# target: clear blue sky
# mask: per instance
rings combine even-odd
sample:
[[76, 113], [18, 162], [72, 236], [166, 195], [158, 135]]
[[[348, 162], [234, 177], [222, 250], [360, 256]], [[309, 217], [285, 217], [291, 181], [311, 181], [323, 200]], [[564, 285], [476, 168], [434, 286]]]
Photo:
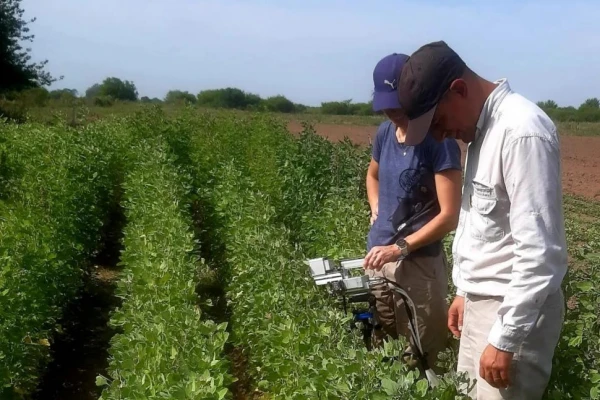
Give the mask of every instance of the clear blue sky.
[[515, 90], [535, 101], [553, 99], [563, 106], [578, 105], [590, 97], [600, 97], [600, 2], [596, 0], [565, 1], [545, 0], [525, 1], [507, 0], [481, 1], [303, 0], [207, 0], [22, 0], [26, 15], [38, 19], [31, 27], [36, 39], [32, 46], [34, 60], [49, 59], [48, 70], [55, 75], [65, 75], [64, 80], [54, 84], [52, 88], [75, 88], [81, 92], [110, 75], [134, 81], [141, 96], [163, 98], [169, 89], [187, 90], [195, 94], [204, 89], [232, 86], [263, 96], [282, 94], [296, 102], [312, 105], [335, 100], [368, 101], [372, 87], [372, 69], [380, 58], [391, 52], [410, 53], [426, 42], [443, 39], [458, 52], [472, 69], [490, 80], [506, 77]]

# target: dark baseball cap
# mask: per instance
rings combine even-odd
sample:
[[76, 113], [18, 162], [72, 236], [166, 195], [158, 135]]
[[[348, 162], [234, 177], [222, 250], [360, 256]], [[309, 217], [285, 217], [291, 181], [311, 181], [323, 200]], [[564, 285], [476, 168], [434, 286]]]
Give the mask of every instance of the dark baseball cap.
[[373, 111], [380, 111], [386, 109], [394, 109], [401, 108], [398, 98], [398, 79], [405, 63], [409, 58], [407, 54], [392, 53], [381, 59], [376, 65], [373, 72], [374, 93], [373, 96]]
[[421, 143], [426, 136], [428, 132], [439, 101], [449, 88], [453, 81], [463, 76], [466, 66], [463, 60], [442, 40], [424, 45], [414, 52], [404, 66], [399, 77], [398, 92], [398, 100], [409, 119], [408, 127], [405, 144], [414, 145]]

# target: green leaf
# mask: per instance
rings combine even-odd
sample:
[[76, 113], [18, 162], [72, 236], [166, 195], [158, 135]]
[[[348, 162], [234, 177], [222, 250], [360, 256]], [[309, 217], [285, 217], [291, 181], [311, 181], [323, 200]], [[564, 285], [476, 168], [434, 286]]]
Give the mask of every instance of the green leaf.
[[228, 389], [226, 388], [224, 388], [218, 391], [218, 399], [220, 400], [224, 399], [228, 392]]
[[426, 394], [429, 387], [428, 381], [426, 379], [422, 379], [418, 381], [416, 385], [417, 392], [421, 397], [425, 397]]
[[574, 336], [576, 337], [572, 337], [569, 341], [569, 347], [579, 347], [580, 344], [581, 346], [582, 341], [582, 337], [580, 336]]
[[97, 376], [96, 379], [95, 384], [96, 382], [96, 386], [104, 386], [108, 384], [108, 382], [106, 378], [102, 376]]
[[390, 395], [394, 395], [398, 393], [400, 387], [399, 384], [393, 381], [388, 378], [383, 378], [381, 381], [382, 387], [387, 394]]
[[336, 385], [338, 389], [339, 390], [343, 393], [347, 393], [350, 392], [350, 388], [346, 382], [340, 382]]
[[593, 289], [593, 283], [589, 281], [582, 281], [584, 282], [579, 282], [575, 284], [575, 287], [582, 292], [588, 292]]
[[258, 388], [262, 390], [266, 390], [269, 386], [269, 381], [265, 380], [262, 380], [258, 382]]

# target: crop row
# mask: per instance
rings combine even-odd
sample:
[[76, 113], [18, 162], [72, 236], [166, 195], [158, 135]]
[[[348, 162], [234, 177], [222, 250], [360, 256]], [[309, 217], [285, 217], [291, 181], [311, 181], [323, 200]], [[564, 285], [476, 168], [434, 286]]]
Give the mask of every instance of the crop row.
[[50, 348], [55, 334], [61, 330], [59, 323], [65, 305], [74, 298], [82, 283], [82, 274], [96, 251], [104, 222], [107, 217], [118, 172], [113, 150], [119, 143], [111, 127], [103, 124], [87, 127], [78, 133], [60, 125], [50, 128], [33, 124], [24, 126], [0, 124], [0, 149], [1, 155], [0, 180], [0, 322], [0, 397], [4, 399], [16, 398], [33, 392], [50, 357]]
[[[265, 394], [265, 398], [455, 399], [459, 379], [453, 373], [455, 362], [448, 351], [441, 363], [450, 369], [434, 391], [402, 364], [383, 361], [400, 353], [405, 343], [397, 342], [370, 352], [365, 349], [359, 332], [346, 330], [350, 319], [311, 277], [304, 262], [308, 258], [324, 256], [336, 259], [364, 256], [368, 219], [364, 177], [370, 154], [348, 142], [333, 144], [307, 129], [298, 139], [290, 136], [281, 122], [261, 115], [199, 114], [185, 111], [171, 119], [155, 110], [79, 128], [0, 125], [0, 135], [0, 379], [0, 398], [12, 399], [32, 392], [46, 362], [65, 304], [75, 299], [87, 266], [97, 252], [111, 207], [119, 200], [126, 216], [121, 263], [124, 268], [116, 292], [123, 301], [109, 322], [118, 332], [111, 342], [109, 372], [98, 377], [97, 383], [105, 387], [101, 399], [231, 398], [235, 371], [227, 353], [231, 346], [248, 361], [246, 389]], [[592, 283], [597, 277], [600, 251], [598, 205], [568, 197], [566, 203], [569, 249], [574, 267], [564, 281], [569, 305], [547, 398], [600, 399], [600, 379], [598, 319], [600, 292]], [[203, 286], [215, 274], [227, 307], [211, 307]]]
[[223, 348], [228, 337], [224, 324], [217, 324], [204, 317], [199, 308], [196, 292], [198, 272], [207, 266], [194, 255], [198, 246], [191, 228], [191, 218], [181, 201], [186, 195], [185, 175], [179, 173], [163, 149], [160, 138], [138, 140], [131, 150], [133, 157], [124, 181], [124, 207], [127, 223], [124, 232], [124, 250], [121, 256], [121, 263], [124, 267], [116, 294], [123, 299], [123, 304], [112, 316], [111, 325], [122, 331], [111, 339], [109, 377], [98, 376], [98, 384], [107, 384], [100, 399], [222, 399], [228, 396], [228, 387], [232, 380], [228, 372], [228, 365], [223, 355]]
[[[386, 364], [383, 359], [399, 352], [401, 347], [398, 343], [377, 351], [367, 352], [358, 334], [346, 330], [350, 318], [339, 310], [338, 306], [314, 285], [308, 273], [304, 253], [295, 246], [291, 232], [282, 221], [291, 221], [292, 210], [285, 208], [292, 182], [284, 171], [299, 169], [293, 164], [293, 157], [301, 157], [291, 137], [280, 136], [278, 140], [273, 140], [280, 127], [260, 117], [244, 121], [236, 118], [235, 125], [224, 119], [221, 124], [193, 119], [178, 121], [184, 132], [195, 132], [191, 135], [182, 134], [168, 140], [181, 165], [187, 164], [188, 171], [197, 176], [211, 176], [210, 186], [197, 187], [197, 194], [215, 215], [210, 220], [220, 222], [207, 228], [224, 244], [224, 255], [216, 267], [224, 278], [230, 315], [231, 342], [248, 360], [248, 373], [252, 379], [254, 388], [272, 398], [430, 398], [426, 383], [400, 363]], [[232, 132], [245, 132], [244, 140], [236, 147], [235, 158], [223, 143], [231, 140]], [[456, 389], [448, 379], [434, 394], [439, 398], [452, 397]], [[279, 169], [275, 179], [264, 179], [264, 165], [288, 167]], [[297, 196], [305, 196], [304, 192], [296, 191]]]

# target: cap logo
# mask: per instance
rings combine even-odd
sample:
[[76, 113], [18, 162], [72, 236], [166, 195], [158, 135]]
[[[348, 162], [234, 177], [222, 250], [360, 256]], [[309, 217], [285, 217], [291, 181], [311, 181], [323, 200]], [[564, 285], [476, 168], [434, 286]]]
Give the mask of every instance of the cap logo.
[[395, 90], [397, 88], [395, 87], [396, 79], [394, 79], [391, 83], [388, 79], [384, 80], [384, 84], [386, 84], [390, 86], [391, 86], [391, 88]]

